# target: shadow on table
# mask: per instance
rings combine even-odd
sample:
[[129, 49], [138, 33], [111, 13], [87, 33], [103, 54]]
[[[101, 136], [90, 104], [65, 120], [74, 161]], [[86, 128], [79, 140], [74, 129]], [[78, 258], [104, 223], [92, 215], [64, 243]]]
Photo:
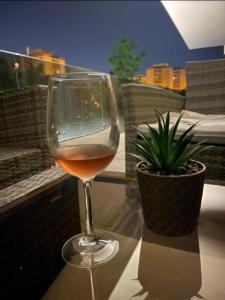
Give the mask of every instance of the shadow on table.
[[139, 241], [131, 238], [113, 233], [119, 242], [120, 248], [118, 255], [110, 262], [100, 267], [91, 269], [92, 270], [78, 268], [67, 265], [64, 268], [47, 291], [41, 300], [73, 300], [77, 299], [82, 300], [99, 300], [116, 299], [121, 300], [124, 298], [117, 298], [117, 296], [111, 296], [122, 275], [125, 272], [127, 265], [137, 246]]
[[215, 245], [215, 241], [225, 242], [224, 228], [225, 226], [225, 211], [221, 206], [220, 208], [204, 210], [201, 213], [199, 225], [199, 231], [200, 235], [205, 237], [209, 239], [213, 239]]
[[161, 236], [150, 231], [144, 227], [138, 271], [138, 279], [143, 288], [139, 293], [133, 296], [140, 296], [148, 292], [144, 300], [185, 300], [195, 296], [200, 299], [204, 299], [199, 293], [202, 284], [201, 271], [201, 266], [199, 250], [198, 232], [196, 231], [190, 235], [182, 237], [173, 238], [169, 237]]

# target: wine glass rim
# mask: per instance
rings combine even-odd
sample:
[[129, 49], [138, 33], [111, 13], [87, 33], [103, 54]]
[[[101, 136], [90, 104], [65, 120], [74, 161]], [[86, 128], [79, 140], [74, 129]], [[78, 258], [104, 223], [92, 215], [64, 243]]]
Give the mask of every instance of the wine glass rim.
[[81, 71], [77, 72], [73, 72], [56, 75], [50, 76], [49, 79], [52, 80], [60, 81], [69, 80], [83, 80], [86, 78], [88, 78], [88, 80], [95, 80], [102, 77], [109, 77], [110, 75], [106, 73], [93, 71]]

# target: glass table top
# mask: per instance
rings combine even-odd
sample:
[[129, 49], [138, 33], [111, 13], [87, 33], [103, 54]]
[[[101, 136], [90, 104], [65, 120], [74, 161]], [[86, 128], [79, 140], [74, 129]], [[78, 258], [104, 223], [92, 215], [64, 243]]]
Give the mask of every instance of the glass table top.
[[[120, 249], [118, 255], [109, 263], [101, 267], [90, 270], [80, 269], [66, 265], [44, 295], [43, 300], [96, 299], [124, 300], [128, 299], [181, 300], [190, 299], [225, 300], [224, 280], [225, 276], [225, 187], [205, 184], [198, 230], [189, 235], [175, 238], [161, 236], [152, 232], [145, 227], [142, 215], [140, 198], [136, 181], [124, 181], [112, 182], [96, 181], [93, 185], [93, 214], [95, 226], [99, 229], [113, 233], [120, 243]], [[82, 192], [80, 194], [81, 220], [82, 218]]]

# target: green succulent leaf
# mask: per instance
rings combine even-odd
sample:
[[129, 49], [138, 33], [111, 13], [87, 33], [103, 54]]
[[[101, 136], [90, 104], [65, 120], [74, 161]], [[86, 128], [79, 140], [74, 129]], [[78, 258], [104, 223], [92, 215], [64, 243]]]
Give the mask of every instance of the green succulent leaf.
[[153, 127], [146, 123], [147, 129], [147, 133], [144, 133], [135, 127], [141, 140], [128, 139], [128, 140], [136, 146], [136, 153], [132, 155], [138, 159], [146, 162], [151, 164], [153, 168], [157, 170], [162, 171], [167, 174], [171, 174], [172, 173], [177, 174], [182, 167], [191, 159], [196, 155], [211, 147], [204, 147], [203, 145], [205, 141], [199, 142], [201, 143], [191, 144], [194, 134], [193, 130], [198, 124], [198, 122], [192, 125], [178, 137], [176, 136], [179, 124], [183, 116], [181, 113], [180, 117], [176, 120], [175, 124], [170, 124], [170, 112], [167, 112], [165, 116], [164, 116], [159, 112], [155, 109], [155, 113], [157, 120], [158, 129], [153, 128]]
[[170, 149], [172, 148], [175, 138], [175, 137], [177, 130], [178, 126], [183, 115], [182, 113], [180, 116], [170, 130], [169, 135], [169, 139]]

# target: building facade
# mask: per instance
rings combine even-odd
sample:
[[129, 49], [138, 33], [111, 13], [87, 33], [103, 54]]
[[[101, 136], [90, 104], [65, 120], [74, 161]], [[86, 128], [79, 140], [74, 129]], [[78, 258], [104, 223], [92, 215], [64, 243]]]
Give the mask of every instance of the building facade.
[[65, 60], [63, 57], [55, 56], [52, 52], [43, 50], [41, 49], [28, 49], [28, 53], [27, 53], [29, 56], [37, 58], [45, 61], [45, 63], [43, 65], [43, 74], [46, 75], [51, 75], [56, 74], [65, 73]]
[[186, 78], [185, 69], [183, 68], [174, 68], [170, 66], [167, 64], [156, 64], [158, 65], [153, 65], [153, 66], [146, 69], [146, 75], [144, 76], [140, 76], [138, 77], [140, 81], [146, 84], [155, 85], [165, 88], [166, 88], [178, 91], [185, 90], [186, 88]]

